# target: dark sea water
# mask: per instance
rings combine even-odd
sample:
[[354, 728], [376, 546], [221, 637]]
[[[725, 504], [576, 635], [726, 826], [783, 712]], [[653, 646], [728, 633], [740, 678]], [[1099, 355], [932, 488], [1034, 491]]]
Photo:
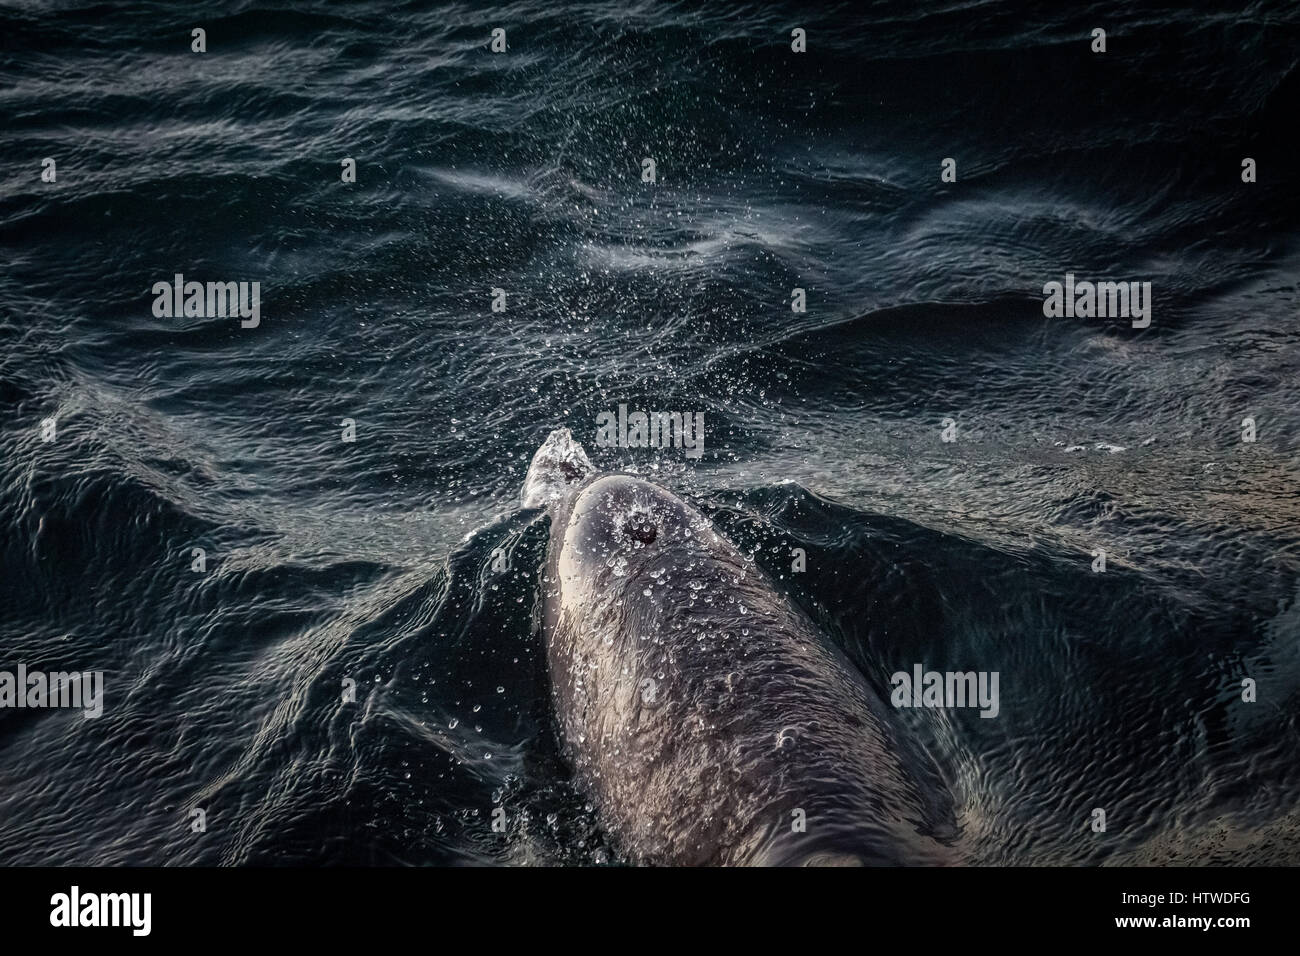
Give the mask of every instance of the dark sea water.
[[[1300, 155], [1300, 5], [1290, 1], [1169, 5], [888, 1], [831, 6], [637, 4], [3, 3], [0, 16], [0, 667], [104, 672], [104, 716], [61, 710], [0, 710], [0, 862], [11, 864], [592, 864], [622, 859], [562, 758], [535, 615], [548, 523], [518, 503], [528, 459], [552, 428], [569, 425], [599, 466], [642, 473], [695, 501], [802, 605], [884, 694], [898, 669], [998, 671], [1001, 711], [901, 710], [899, 722], [936, 757], [957, 804], [963, 859], [979, 864], [1300, 863]], [[595, 415], [618, 406], [704, 413], [705, 454], [595, 447]], [[1077, 278], [1152, 283], [1152, 322], [1043, 316], [1044, 283]], [[151, 288], [173, 278], [261, 282], [260, 326], [229, 318], [155, 318]], [[507, 29], [508, 52], [489, 51], [492, 28]], [[790, 51], [792, 28], [807, 29], [808, 53]], [[207, 53], [190, 52], [192, 28], [207, 29]], [[1092, 28], [1107, 29], [1107, 52], [1090, 52]], [[794, 547], [807, 550], [808, 572], [790, 573]], [[1258, 182], [1242, 183], [1242, 157], [1257, 160]], [[957, 159], [957, 182], [939, 181], [943, 158]], [[642, 158], [655, 158], [658, 183], [641, 182]], [[357, 182], [341, 183], [342, 158], [357, 160]], [[791, 312], [792, 288], [807, 289], [807, 312]], [[42, 158], [57, 160], [57, 181], [41, 182]]]

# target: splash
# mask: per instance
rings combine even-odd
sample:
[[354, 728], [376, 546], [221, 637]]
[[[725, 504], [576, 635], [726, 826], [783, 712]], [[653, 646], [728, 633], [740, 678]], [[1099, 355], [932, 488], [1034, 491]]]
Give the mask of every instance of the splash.
[[524, 508], [548, 507], [565, 496], [571, 488], [596, 471], [581, 444], [574, 439], [568, 427], [552, 431], [532, 458], [521, 494], [521, 503]]

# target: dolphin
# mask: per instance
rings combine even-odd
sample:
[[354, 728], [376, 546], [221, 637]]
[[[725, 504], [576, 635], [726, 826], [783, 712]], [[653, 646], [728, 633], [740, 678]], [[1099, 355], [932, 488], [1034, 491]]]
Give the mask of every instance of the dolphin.
[[629, 862], [653, 865], [934, 865], [952, 863], [956, 829], [950, 797], [929, 755], [901, 737], [892, 712], [855, 667], [759, 568], [724, 537], [700, 511], [668, 490], [629, 474], [598, 472], [567, 427], [551, 432], [530, 463], [521, 497], [524, 508], [546, 508], [551, 526], [538, 610], [561, 743], [580, 787], [592, 798], [600, 823]]

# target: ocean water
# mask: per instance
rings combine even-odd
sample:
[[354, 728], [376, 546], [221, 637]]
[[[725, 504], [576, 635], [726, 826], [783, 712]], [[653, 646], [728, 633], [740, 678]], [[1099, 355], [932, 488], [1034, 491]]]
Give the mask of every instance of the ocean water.
[[[609, 864], [624, 857], [568, 771], [558, 740], [535, 613], [547, 522], [518, 503], [528, 459], [552, 428], [568, 425], [600, 466], [648, 476], [696, 502], [840, 644], [882, 695], [900, 669], [998, 671], [1001, 711], [900, 710], [899, 723], [934, 754], [958, 806], [963, 859], [976, 864], [1300, 863], [1300, 210], [1294, 134], [1300, 90], [1300, 9], [1294, 2], [1052, 5], [1003, 0], [825, 5], [524, 2], [509, 5], [10, 2], [0, 8], [0, 669], [103, 671], [105, 712], [0, 709], [0, 863], [16, 864]], [[595, 416], [618, 406], [704, 414], [705, 452], [595, 447]], [[1044, 283], [1076, 279], [1150, 282], [1151, 321], [1044, 315]], [[154, 315], [154, 283], [187, 280], [260, 282], [260, 320]], [[791, 573], [791, 548], [806, 549], [808, 571]], [[791, 51], [793, 28], [807, 29], [807, 53]], [[191, 52], [192, 29], [206, 29], [206, 53]], [[488, 48], [495, 27], [506, 29], [506, 53]]]

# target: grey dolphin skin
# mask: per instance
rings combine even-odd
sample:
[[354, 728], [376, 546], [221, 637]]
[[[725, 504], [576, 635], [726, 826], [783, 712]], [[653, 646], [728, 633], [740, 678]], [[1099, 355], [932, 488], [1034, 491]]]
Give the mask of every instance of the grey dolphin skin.
[[631, 475], [598, 473], [567, 428], [554, 431], [533, 458], [522, 496], [524, 507], [547, 507], [552, 524], [542, 590], [542, 626], [562, 743], [580, 784], [593, 799], [602, 824], [629, 861], [657, 865], [869, 865], [950, 863], [956, 831], [949, 797], [927, 755], [900, 739], [888, 708], [844, 655], [696, 509], [670, 492]]

